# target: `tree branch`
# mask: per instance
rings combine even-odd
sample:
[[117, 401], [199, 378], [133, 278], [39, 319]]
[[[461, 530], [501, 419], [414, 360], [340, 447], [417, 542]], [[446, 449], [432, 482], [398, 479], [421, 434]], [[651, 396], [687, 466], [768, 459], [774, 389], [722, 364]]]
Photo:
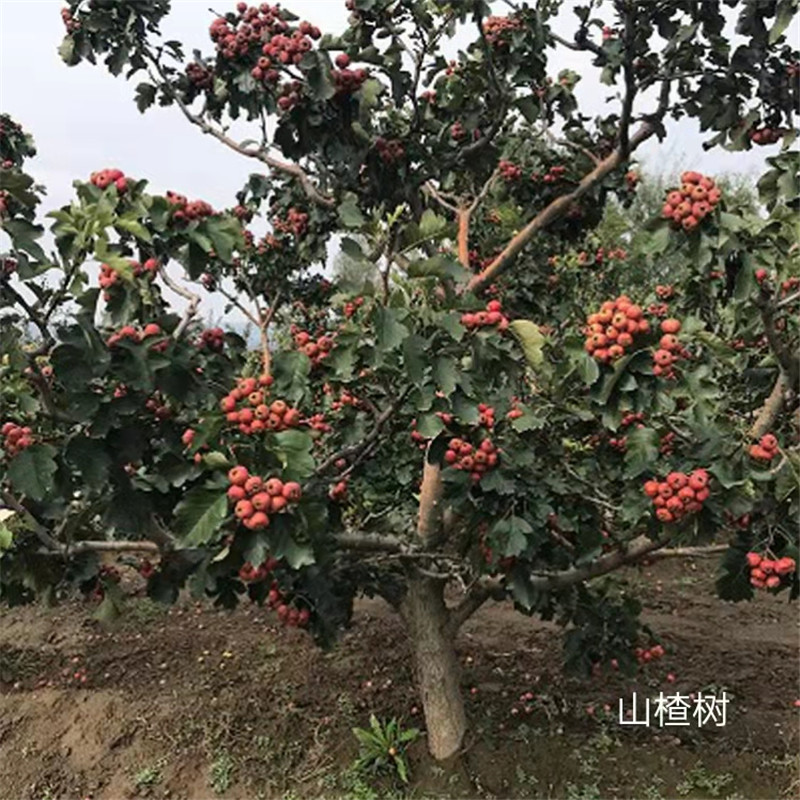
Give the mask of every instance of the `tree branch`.
[[780, 372], [771, 392], [758, 414], [749, 431], [749, 437], [753, 439], [759, 439], [770, 430], [781, 411], [784, 401], [784, 394], [788, 386], [788, 381], [784, 373]]
[[361, 551], [375, 551], [399, 554], [405, 552], [407, 547], [397, 536], [357, 532], [345, 532], [333, 535], [333, 542], [338, 548]]
[[203, 133], [210, 135], [232, 150], [244, 156], [258, 160], [265, 164], [275, 171], [283, 173], [297, 180], [306, 194], [313, 202], [326, 207], [334, 207], [335, 199], [322, 194], [307, 174], [300, 166], [276, 159], [268, 155], [263, 148], [249, 149], [240, 145], [220, 130], [212, 126], [200, 116], [192, 112], [187, 105], [172, 87], [158, 60], [148, 53], [147, 56], [163, 81], [162, 86], [178, 106], [187, 120], [192, 124], [200, 128]]
[[538, 214], [515, 236], [498, 256], [480, 273], [474, 276], [467, 285], [467, 291], [477, 292], [498, 277], [512, 262], [538, 232], [564, 215], [573, 203], [587, 193], [624, 162], [631, 152], [656, 133], [657, 127], [656, 122], [661, 119], [667, 110], [669, 95], [669, 82], [662, 89], [660, 102], [657, 110], [650, 120], [645, 122], [631, 138], [627, 152], [623, 154], [619, 148], [601, 162], [581, 180], [573, 191], [554, 200]]
[[191, 321], [196, 316], [200, 301], [200, 297], [189, 290], [183, 287], [171, 278], [168, 274], [165, 266], [162, 264], [159, 268], [159, 275], [167, 286], [174, 292], [188, 301], [188, 306], [179, 324], [172, 335], [173, 339], [177, 341], [182, 337]]

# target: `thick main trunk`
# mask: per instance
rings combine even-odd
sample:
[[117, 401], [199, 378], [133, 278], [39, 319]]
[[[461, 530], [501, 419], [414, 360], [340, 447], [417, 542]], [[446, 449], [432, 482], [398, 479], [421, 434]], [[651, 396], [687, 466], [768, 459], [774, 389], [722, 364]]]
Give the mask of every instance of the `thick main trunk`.
[[402, 610], [411, 641], [416, 683], [420, 694], [428, 735], [429, 752], [438, 760], [446, 759], [456, 754], [461, 747], [466, 730], [466, 717], [459, 679], [460, 669], [454, 646], [454, 636], [448, 629], [448, 614], [444, 600], [442, 583], [423, 577], [417, 577], [410, 581]]

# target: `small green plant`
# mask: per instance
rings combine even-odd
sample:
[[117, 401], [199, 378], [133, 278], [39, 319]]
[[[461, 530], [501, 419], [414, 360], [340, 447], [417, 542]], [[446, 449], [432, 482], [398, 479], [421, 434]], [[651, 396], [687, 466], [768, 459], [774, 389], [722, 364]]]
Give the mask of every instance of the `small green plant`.
[[136, 790], [143, 793], [147, 793], [150, 789], [159, 784], [162, 778], [162, 772], [165, 762], [162, 758], [156, 763], [142, 768], [134, 775], [133, 780]]
[[405, 756], [405, 748], [420, 736], [420, 731], [415, 728], [403, 729], [396, 717], [385, 723], [380, 722], [373, 713], [370, 717], [370, 727], [366, 729], [354, 727], [353, 732], [360, 745], [360, 753], [354, 765], [356, 770], [374, 774], [393, 770], [404, 784], [408, 782], [408, 766]]
[[701, 765], [698, 765], [687, 773], [685, 779], [676, 786], [676, 791], [682, 796], [688, 795], [695, 790], [705, 792], [712, 797], [717, 797], [721, 795], [726, 786], [733, 782], [734, 776], [729, 773], [714, 774]]
[[232, 775], [234, 763], [227, 751], [222, 751], [216, 757], [212, 763], [210, 769], [210, 773], [209, 784], [216, 794], [223, 794], [229, 789], [232, 782]]

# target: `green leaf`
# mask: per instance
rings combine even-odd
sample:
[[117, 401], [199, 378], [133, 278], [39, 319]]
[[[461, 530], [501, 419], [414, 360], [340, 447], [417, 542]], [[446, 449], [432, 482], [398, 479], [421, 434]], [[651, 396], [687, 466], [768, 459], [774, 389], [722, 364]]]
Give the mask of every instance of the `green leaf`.
[[10, 549], [13, 543], [13, 534], [9, 527], [0, 518], [0, 552], [6, 550]]
[[456, 258], [443, 254], [439, 254], [430, 258], [412, 262], [407, 269], [407, 273], [410, 278], [418, 278], [436, 277], [441, 279], [448, 278], [458, 281], [464, 280], [469, 274]]
[[220, 493], [219, 489], [208, 489], [199, 485], [190, 490], [184, 497], [175, 510], [175, 533], [186, 545], [203, 545], [215, 538], [222, 523], [228, 515], [228, 500], [225, 492]]
[[298, 430], [288, 430], [274, 435], [276, 449], [275, 453], [282, 463], [284, 470], [283, 479], [305, 480], [315, 471], [315, 461], [311, 453], [313, 445], [313, 440], [307, 432]]
[[417, 421], [417, 431], [426, 438], [431, 439], [443, 431], [445, 427], [441, 419], [435, 413], [427, 413], [420, 416]]
[[127, 215], [118, 218], [115, 223], [116, 228], [130, 233], [139, 239], [146, 242], [151, 242], [152, 238], [151, 234], [143, 224], [132, 215]]
[[594, 384], [600, 377], [600, 369], [596, 360], [587, 353], [583, 353], [578, 361], [578, 371], [585, 385], [590, 386]]
[[535, 368], [541, 365], [544, 359], [543, 352], [543, 347], [545, 343], [545, 338], [536, 324], [527, 320], [516, 320], [510, 323], [509, 327], [512, 332], [519, 341], [525, 355], [526, 359], [531, 367]]
[[399, 346], [410, 333], [408, 329], [397, 320], [397, 312], [393, 309], [379, 306], [376, 307], [373, 315], [377, 338], [377, 343], [378, 349], [385, 352], [393, 349]]
[[20, 218], [3, 221], [0, 225], [0, 229], [4, 230], [11, 238], [15, 249], [21, 250], [27, 253], [37, 260], [42, 261], [46, 260], [46, 255], [40, 246], [35, 240], [42, 236], [43, 230], [41, 227], [33, 224], [27, 220]]
[[625, 476], [632, 478], [652, 469], [653, 465], [658, 460], [660, 449], [660, 441], [658, 433], [653, 429], [646, 427], [642, 428], [635, 428], [626, 434], [627, 449], [625, 455]]
[[448, 226], [447, 220], [439, 216], [431, 209], [425, 209], [419, 223], [419, 231], [421, 236], [426, 239], [432, 238], [444, 232]]
[[23, 450], [9, 462], [7, 474], [8, 478], [15, 490], [36, 501], [44, 501], [53, 489], [53, 480], [57, 469], [57, 465], [54, 459], [57, 452], [51, 445], [35, 444]]
[[352, 194], [348, 194], [338, 208], [338, 215], [341, 222], [346, 228], [361, 228], [365, 223], [365, 219], [358, 206], [358, 200], [356, 196]]
[[459, 370], [455, 360], [450, 357], [440, 356], [435, 359], [433, 365], [433, 376], [436, 386], [448, 397], [455, 391]]
[[81, 475], [86, 484], [91, 488], [100, 488], [106, 481], [111, 460], [103, 441], [77, 434], [68, 444], [65, 453], [66, 460], [72, 464]]
[[403, 357], [406, 371], [411, 382], [418, 383], [422, 382], [426, 363], [425, 355], [426, 340], [417, 334], [413, 334], [405, 338], [403, 342]]
[[148, 83], [144, 82], [137, 85], [135, 92], [135, 99], [136, 105], [140, 113], [144, 113], [154, 102], [156, 97], [156, 87]]

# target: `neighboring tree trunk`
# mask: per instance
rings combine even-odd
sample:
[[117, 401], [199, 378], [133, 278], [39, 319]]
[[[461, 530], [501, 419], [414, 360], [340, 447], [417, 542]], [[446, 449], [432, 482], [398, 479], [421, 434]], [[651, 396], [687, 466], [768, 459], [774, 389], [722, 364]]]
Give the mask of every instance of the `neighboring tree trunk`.
[[444, 584], [426, 577], [415, 577], [410, 579], [407, 593], [401, 609], [408, 629], [412, 650], [416, 683], [421, 699], [427, 729], [429, 751], [436, 760], [444, 760], [456, 754], [461, 747], [466, 730], [466, 715], [460, 685], [460, 669], [454, 645], [454, 634], [448, 630], [448, 613], [444, 600]]

